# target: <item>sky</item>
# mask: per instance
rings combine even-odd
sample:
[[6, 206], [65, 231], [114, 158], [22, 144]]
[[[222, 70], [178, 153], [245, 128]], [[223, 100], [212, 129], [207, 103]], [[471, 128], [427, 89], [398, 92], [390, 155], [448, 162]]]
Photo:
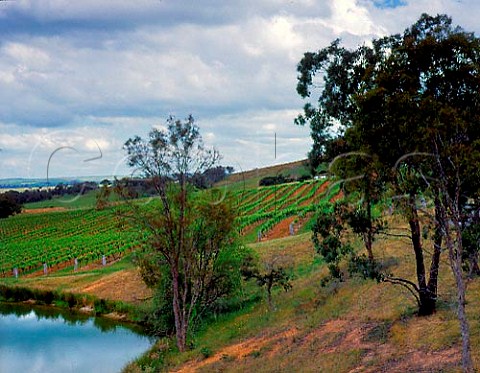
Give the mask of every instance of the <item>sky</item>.
[[293, 125], [305, 102], [296, 94], [297, 65], [306, 51], [316, 51], [329, 45], [335, 38], [341, 38], [344, 45], [353, 48], [375, 38], [394, 33], [401, 33], [424, 13], [434, 14], [445, 13], [466, 30], [480, 34], [480, 3], [476, 0], [144, 0], [85, 0], [81, 1], [53, 0], [7, 0], [0, 3], [0, 178], [36, 178], [74, 176], [120, 176], [129, 174], [122, 145], [135, 134], [146, 138], [151, 128], [164, 128], [169, 115], [181, 119], [193, 114], [207, 147], [216, 147], [223, 156], [222, 164], [232, 166], [238, 171], [304, 159], [312, 145], [308, 128]]

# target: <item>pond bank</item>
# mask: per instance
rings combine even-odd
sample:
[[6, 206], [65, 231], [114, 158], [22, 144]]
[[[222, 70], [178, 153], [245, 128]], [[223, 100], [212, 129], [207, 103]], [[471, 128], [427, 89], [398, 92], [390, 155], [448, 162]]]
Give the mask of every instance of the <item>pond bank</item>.
[[139, 323], [138, 311], [138, 307], [124, 302], [108, 300], [96, 297], [92, 295], [58, 291], [56, 290], [47, 290], [31, 288], [23, 286], [0, 284], [0, 301], [11, 303], [19, 303], [24, 305], [49, 307], [53, 309], [64, 310], [76, 314], [83, 314], [89, 316], [100, 316], [119, 321], [134, 323]]

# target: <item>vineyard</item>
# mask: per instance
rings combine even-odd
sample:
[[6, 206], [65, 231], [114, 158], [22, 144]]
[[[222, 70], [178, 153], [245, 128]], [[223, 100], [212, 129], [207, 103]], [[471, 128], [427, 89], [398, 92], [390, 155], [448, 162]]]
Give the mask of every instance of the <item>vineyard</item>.
[[[124, 253], [141, 246], [147, 238], [129, 225], [111, 209], [100, 211], [91, 208], [86, 209], [36, 214], [22, 214], [6, 219], [0, 220], [0, 276], [13, 276], [14, 272], [23, 275], [44, 269], [53, 270], [65, 267], [81, 267], [90, 263], [119, 257]], [[245, 235], [250, 232], [255, 232], [259, 239], [264, 239], [272, 229], [286, 219], [293, 217], [304, 220], [313, 212], [320, 201], [333, 199], [339, 192], [338, 186], [329, 187], [329, 182], [325, 180], [292, 183], [252, 189], [226, 192], [238, 205], [239, 215], [238, 220], [240, 232]]]

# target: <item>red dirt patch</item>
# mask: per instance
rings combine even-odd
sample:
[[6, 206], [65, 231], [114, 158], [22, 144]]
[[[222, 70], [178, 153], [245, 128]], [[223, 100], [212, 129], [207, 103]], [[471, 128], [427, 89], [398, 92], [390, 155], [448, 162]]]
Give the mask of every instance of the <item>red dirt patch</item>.
[[338, 200], [344, 197], [344, 193], [341, 191], [340, 191], [330, 199], [330, 202], [333, 203]]
[[233, 357], [237, 359], [245, 358], [254, 351], [257, 351], [264, 346], [272, 343], [279, 348], [282, 343], [288, 338], [295, 336], [299, 331], [295, 328], [290, 328], [288, 330], [268, 336], [263, 336], [256, 338], [251, 338], [245, 341], [226, 347], [216, 354], [208, 358], [201, 361], [193, 361], [186, 364], [178, 370], [172, 371], [176, 373], [182, 373], [193, 372], [202, 367], [218, 362], [224, 356]]
[[319, 197], [320, 196], [325, 192], [330, 184], [328, 181], [326, 181], [317, 189], [312, 197], [304, 201], [299, 205], [304, 206], [310, 205], [317, 202]]
[[243, 237], [251, 233], [252, 232], [264, 222], [266, 220], [261, 220], [257, 222], [249, 225], [244, 228], [241, 233]]
[[[262, 358], [269, 361], [277, 361], [282, 359], [285, 355], [294, 351], [303, 356], [319, 357], [336, 356], [341, 356], [351, 351], [363, 351], [362, 357], [355, 368], [351, 369], [349, 373], [370, 372], [431, 372], [456, 367], [459, 362], [459, 350], [454, 347], [439, 351], [425, 351], [417, 349], [413, 350], [398, 351], [398, 346], [383, 342], [369, 339], [369, 334], [375, 326], [375, 323], [362, 323], [352, 319], [333, 319], [311, 330], [301, 330], [294, 326], [286, 330], [277, 332], [271, 332], [267, 335], [263, 334], [225, 347], [216, 352], [213, 356], [203, 360], [192, 360], [174, 372], [219, 371], [228, 371], [228, 364], [235, 364], [234, 371], [240, 371], [238, 367], [253, 368], [247, 364], [249, 358], [254, 352], [262, 351]], [[215, 366], [223, 357], [228, 357], [231, 362], [223, 365], [221, 370], [217, 370]]]
[[296, 218], [296, 216], [292, 216], [283, 220], [272, 228], [262, 239], [262, 241], [265, 240], [269, 240], [273, 239], [286, 237], [290, 236], [290, 225]]

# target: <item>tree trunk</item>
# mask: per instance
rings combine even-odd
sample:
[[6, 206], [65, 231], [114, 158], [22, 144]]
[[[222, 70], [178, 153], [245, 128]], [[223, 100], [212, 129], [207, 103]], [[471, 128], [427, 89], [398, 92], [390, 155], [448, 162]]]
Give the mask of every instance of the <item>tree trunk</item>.
[[177, 346], [180, 352], [184, 352], [186, 348], [186, 323], [182, 316], [180, 301], [179, 277], [178, 268], [175, 266], [171, 266], [172, 283], [173, 293], [173, 308], [175, 328], [176, 335], [177, 341]]
[[372, 222], [372, 201], [369, 187], [366, 188], [365, 195], [365, 208], [367, 212], [367, 219], [368, 225], [366, 233], [364, 235], [364, 242], [367, 252], [368, 258], [370, 263], [374, 263], [374, 257], [372, 248], [373, 244], [373, 235], [374, 237]]
[[409, 223], [411, 234], [412, 243], [415, 255], [416, 265], [416, 270], [419, 294], [420, 301], [419, 308], [419, 315], [422, 316], [429, 315], [435, 312], [436, 308], [436, 297], [432, 295], [427, 287], [426, 280], [426, 274], [424, 262], [423, 249], [421, 239], [421, 233], [417, 210], [415, 206], [415, 200], [414, 196], [410, 196], [409, 206], [410, 210]]
[[372, 208], [371, 201], [370, 198], [367, 202], [367, 209], [368, 227], [366, 240], [365, 244], [368, 255], [369, 260], [372, 264], [374, 261], [374, 257], [372, 248], [373, 244], [373, 237], [372, 216]]
[[[462, 253], [461, 240], [457, 242], [457, 247], [455, 248], [449, 233], [447, 230], [447, 237], [446, 237], [449, 253], [451, 267], [454, 275], [457, 289], [457, 301], [458, 305], [457, 316], [459, 321], [462, 340], [462, 365], [464, 372], [470, 373], [474, 373], [473, 363], [471, 358], [470, 337], [469, 325], [466, 314], [466, 293], [465, 282], [463, 276], [461, 264], [461, 251]], [[457, 232], [457, 236], [462, 234]]]
[[272, 295], [271, 293], [273, 285], [273, 276], [271, 273], [269, 277], [268, 276], [268, 281], [266, 286], [267, 288], [267, 299], [269, 310], [273, 312], [274, 308], [272, 300]]
[[427, 287], [428, 292], [430, 293], [432, 298], [437, 299], [438, 276], [442, 242], [442, 229], [440, 221], [441, 216], [440, 207], [440, 201], [437, 195], [435, 198], [435, 227], [433, 249], [434, 247], [430, 268], [430, 272], [429, 279]]

